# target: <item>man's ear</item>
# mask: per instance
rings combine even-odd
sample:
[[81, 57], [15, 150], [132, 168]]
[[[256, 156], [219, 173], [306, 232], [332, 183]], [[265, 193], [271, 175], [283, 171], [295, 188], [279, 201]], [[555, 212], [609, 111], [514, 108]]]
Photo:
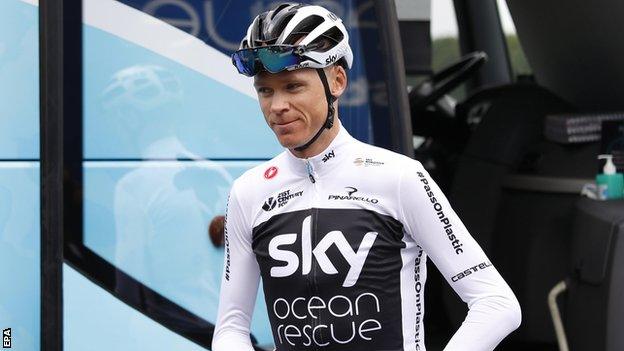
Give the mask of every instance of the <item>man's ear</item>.
[[339, 98], [343, 94], [346, 89], [347, 85], [347, 77], [346, 70], [340, 65], [336, 64], [330, 67], [330, 90], [333, 96]]

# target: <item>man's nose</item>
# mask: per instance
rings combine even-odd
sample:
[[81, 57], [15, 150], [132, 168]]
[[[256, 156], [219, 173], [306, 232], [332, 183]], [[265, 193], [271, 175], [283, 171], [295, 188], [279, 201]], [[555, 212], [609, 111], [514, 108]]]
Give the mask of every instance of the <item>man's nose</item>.
[[284, 94], [275, 93], [272, 98], [271, 101], [271, 112], [278, 115], [283, 113], [287, 111], [289, 108], [289, 102], [287, 98]]

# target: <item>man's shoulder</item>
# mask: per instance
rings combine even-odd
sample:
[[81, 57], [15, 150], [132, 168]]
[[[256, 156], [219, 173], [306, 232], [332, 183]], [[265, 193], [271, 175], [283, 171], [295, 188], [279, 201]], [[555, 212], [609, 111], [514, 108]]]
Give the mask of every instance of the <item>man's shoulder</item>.
[[263, 162], [247, 170], [235, 180], [232, 186], [237, 192], [242, 193], [250, 191], [259, 191], [258, 187], [262, 187], [267, 181], [275, 177], [280, 171], [286, 155], [284, 151], [271, 159]]
[[353, 162], [355, 166], [373, 170], [378, 170], [382, 172], [390, 172], [398, 174], [407, 169], [422, 167], [419, 161], [416, 160], [404, 155], [381, 147], [368, 144], [359, 141], [359, 146], [354, 153], [354, 158]]

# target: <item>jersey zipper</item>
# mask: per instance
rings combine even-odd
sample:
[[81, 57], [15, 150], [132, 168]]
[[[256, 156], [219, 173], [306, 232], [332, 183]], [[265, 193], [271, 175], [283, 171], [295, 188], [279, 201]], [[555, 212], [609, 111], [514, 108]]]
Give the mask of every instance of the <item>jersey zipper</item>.
[[[309, 160], [305, 160], [309, 180], [312, 184], [313, 194], [311, 208], [311, 217], [310, 224], [311, 244], [314, 248], [317, 242], [317, 224], [318, 210], [317, 206], [318, 202], [318, 184], [315, 176], [313, 167]], [[314, 260], [311, 261], [311, 276], [308, 280], [310, 289], [311, 296], [318, 296], [317, 275], [317, 266]], [[318, 319], [312, 318], [312, 333], [311, 337], [313, 337], [313, 332], [317, 325], [322, 325], [320, 313]], [[317, 348], [312, 340], [311, 346], [317, 351]], [[321, 333], [321, 343], [324, 339]]]
[[314, 184], [316, 183], [316, 180], [313, 174], [314, 172], [314, 170], [312, 166], [309, 161], [310, 160], [305, 160], [306, 164], [306, 168], [308, 173], [309, 180]]

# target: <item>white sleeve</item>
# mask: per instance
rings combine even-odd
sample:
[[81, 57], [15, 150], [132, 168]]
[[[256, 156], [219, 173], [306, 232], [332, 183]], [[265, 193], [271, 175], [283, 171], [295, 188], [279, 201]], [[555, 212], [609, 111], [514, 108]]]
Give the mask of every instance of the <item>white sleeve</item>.
[[420, 163], [416, 161], [413, 166], [405, 169], [399, 184], [400, 204], [406, 230], [423, 249], [432, 260], [454, 290], [468, 306], [469, 310], [464, 321], [443, 350], [447, 351], [464, 350], [478, 351], [493, 350], [500, 341], [519, 326], [521, 321], [521, 313], [519, 304], [513, 292], [498, 272], [492, 265], [478, 243], [474, 240], [450, 205], [446, 197]]
[[223, 273], [221, 285], [218, 315], [212, 342], [212, 351], [253, 351], [250, 335], [250, 326], [260, 277], [259, 268], [251, 246], [251, 229], [236, 195], [235, 186], [233, 186], [229, 198], [226, 212], [225, 235], [225, 252]]

